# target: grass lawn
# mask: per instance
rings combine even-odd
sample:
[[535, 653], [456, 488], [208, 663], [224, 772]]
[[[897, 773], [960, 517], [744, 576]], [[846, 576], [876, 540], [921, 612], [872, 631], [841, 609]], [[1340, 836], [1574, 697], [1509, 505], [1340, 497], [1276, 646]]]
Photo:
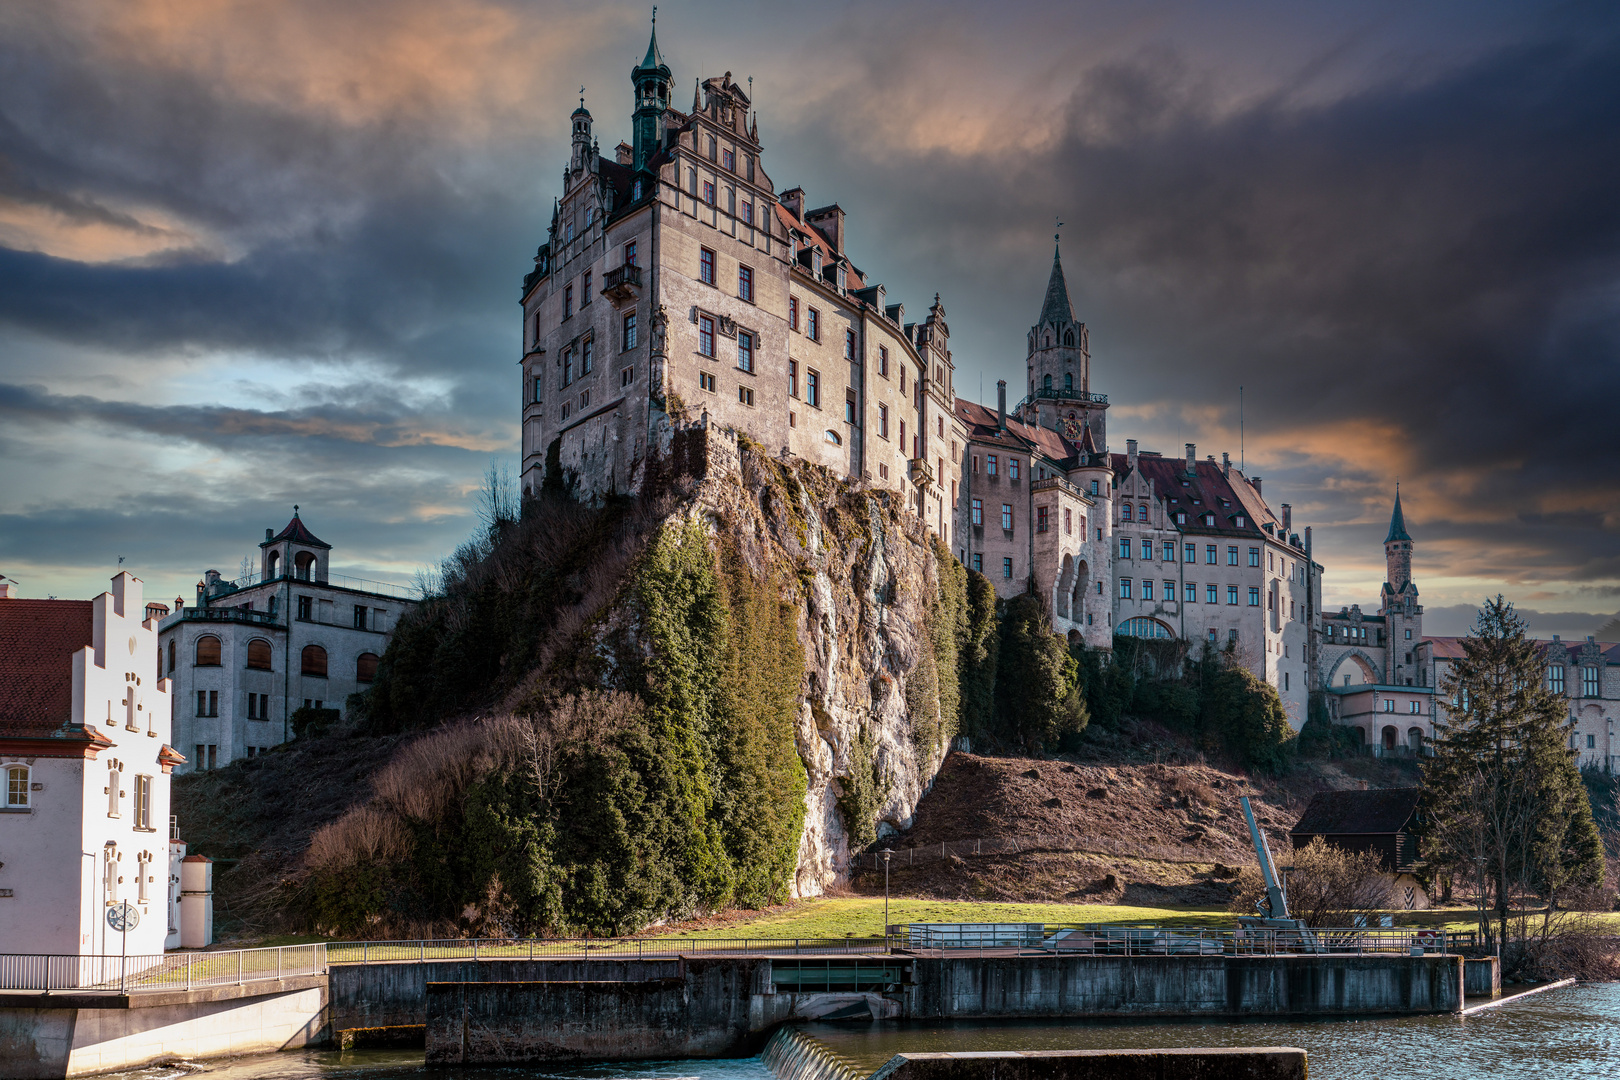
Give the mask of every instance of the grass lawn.
[[[1141, 922], [1180, 926], [1224, 927], [1233, 925], [1232, 917], [1223, 910], [1186, 907], [1145, 907], [1100, 905], [957, 902], [893, 897], [888, 905], [890, 923], [930, 922], [1134, 923]], [[688, 938], [834, 938], [847, 936], [882, 936], [885, 906], [882, 898], [847, 897], [808, 900], [726, 921], [724, 925], [674, 929], [669, 936]]]

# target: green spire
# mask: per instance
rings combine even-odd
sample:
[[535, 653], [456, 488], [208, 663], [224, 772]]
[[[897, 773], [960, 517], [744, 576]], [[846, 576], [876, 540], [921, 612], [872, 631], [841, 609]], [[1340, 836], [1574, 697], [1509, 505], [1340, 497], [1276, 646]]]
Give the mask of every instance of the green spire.
[[1399, 486], [1397, 482], [1395, 502], [1389, 532], [1385, 540], [1386, 544], [1399, 541], [1411, 542], [1412, 539], [1406, 530], [1399, 491]]
[[656, 38], [656, 6], [653, 6], [652, 30], [646, 54], [637, 71], [651, 71], [661, 68], [668, 70], [667, 66], [661, 55]]

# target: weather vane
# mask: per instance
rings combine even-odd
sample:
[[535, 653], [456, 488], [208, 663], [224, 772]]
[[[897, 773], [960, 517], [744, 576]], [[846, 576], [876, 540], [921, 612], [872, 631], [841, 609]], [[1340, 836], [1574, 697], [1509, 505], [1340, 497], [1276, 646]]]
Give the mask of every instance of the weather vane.
[[1054, 234], [1054, 241], [1057, 242], [1060, 238], [1060, 231], [1063, 225], [1063, 223], [1058, 215], [1054, 217], [1056, 231]]
[[584, 106], [584, 95], [586, 87], [582, 84], [580, 88], [580, 105], [582, 109]]

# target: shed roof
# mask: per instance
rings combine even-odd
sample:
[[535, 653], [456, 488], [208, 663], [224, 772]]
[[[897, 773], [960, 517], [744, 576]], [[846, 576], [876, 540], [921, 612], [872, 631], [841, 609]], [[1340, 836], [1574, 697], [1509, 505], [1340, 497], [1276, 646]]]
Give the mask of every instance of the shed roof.
[[1409, 827], [1416, 813], [1421, 792], [1418, 788], [1383, 789], [1326, 791], [1314, 795], [1304, 814], [1290, 832], [1290, 836], [1309, 835], [1392, 835]]

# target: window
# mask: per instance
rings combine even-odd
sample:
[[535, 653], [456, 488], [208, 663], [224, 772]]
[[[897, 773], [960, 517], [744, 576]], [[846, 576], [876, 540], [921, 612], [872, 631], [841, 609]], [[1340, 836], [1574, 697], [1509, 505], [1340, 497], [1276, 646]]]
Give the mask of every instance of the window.
[[1587, 749], [1596, 749], [1595, 734], [1587, 734], [1585, 737], [1586, 742], [1585, 743]]
[[592, 271], [586, 270], [583, 276], [582, 294], [580, 303], [580, 307], [588, 306], [591, 302], [592, 296]]
[[880, 346], [878, 351], [879, 353], [879, 374], [887, 379], [889, 373], [889, 356], [888, 349], [884, 346]]
[[109, 762], [108, 785], [105, 791], [108, 797], [108, 809], [107, 813], [109, 817], [121, 817], [121, 801], [125, 793], [122, 789], [122, 763], [115, 760]]
[[739, 386], [738, 395], [740, 404], [751, 406], [754, 404], [753, 396], [753, 388], [745, 386]]
[[1090, 483], [1090, 494], [1094, 496], [1099, 495], [1099, 481], [1093, 479]]
[[1563, 694], [1565, 690], [1565, 668], [1561, 665], [1551, 665], [1548, 670], [1548, 687], [1550, 691], [1559, 694]]
[[1408, 641], [1412, 639], [1412, 632], [1410, 628], [1404, 630], [1404, 639]]
[[1143, 579], [1141, 583], [1141, 598], [1145, 601], [1150, 601], [1154, 599], [1154, 584], [1152, 579]]
[[716, 191], [714, 182], [705, 181], [702, 186], [703, 188], [703, 201], [711, 206], [715, 204], [716, 198]]
[[1250, 547], [1248, 550], [1248, 565], [1251, 567], [1259, 567], [1260, 563], [1260, 551], [1258, 547]]
[[1246, 519], [1244, 515], [1236, 515], [1235, 523], [1238, 528], [1244, 528], [1246, 525]]
[[981, 499], [976, 498], [971, 500], [971, 524], [978, 526], [982, 526], [983, 522], [983, 504]]
[[1002, 504], [1001, 517], [1001, 526], [1004, 530], [1009, 532], [1013, 529], [1012, 508], [1010, 504]]
[[789, 368], [790, 396], [797, 398], [799, 396], [798, 377], [798, 362], [794, 360], [789, 360]]
[[1409, 702], [1409, 713], [1416, 715], [1421, 713], [1421, 707], [1419, 702], [1414, 700], [1414, 701]]
[[715, 325], [713, 317], [701, 314], [698, 318], [699, 340], [699, 354], [711, 358], [715, 356]]
[[853, 397], [846, 397], [845, 421], [852, 424], [856, 422], [856, 402]]
[[789, 297], [788, 318], [790, 329], [794, 331], [799, 330], [799, 322], [798, 297]]
[[1037, 532], [1044, 533], [1048, 531], [1048, 507], [1044, 506], [1037, 507]]
[[1161, 556], [1161, 560], [1165, 562], [1175, 562], [1175, 541], [1164, 541], [1162, 545]]
[[30, 769], [24, 765], [14, 765], [7, 768], [6, 801], [7, 808], [26, 808], [30, 806]]
[[816, 308], [807, 308], [807, 324], [808, 336], [813, 340], [820, 341], [819, 324], [819, 313]]
[[704, 284], [714, 285], [716, 281], [716, 273], [715, 252], [706, 248], [700, 248], [700, 279]]
[[738, 332], [738, 366], [740, 370], [751, 373], [754, 369], [754, 339], [752, 334], [748, 332]]
[[634, 373], [634, 367], [631, 366], [621, 369], [621, 389], [630, 386], [633, 381]]
[[982, 553], [975, 552], [972, 557], [972, 569], [977, 572], [983, 573], [983, 558]]
[[573, 314], [574, 292], [572, 284], [565, 286], [564, 293], [564, 310], [563, 317], [566, 321]]
[[1003, 557], [1003, 578], [1010, 581], [1013, 575], [1013, 561], [1011, 557]]
[[1052, 377], [1049, 373], [1044, 377], [1043, 384], [1043, 390], [1048, 392], [1052, 390], [1053, 386]]
[[623, 250], [624, 254], [623, 261], [623, 265], [630, 266], [637, 266], [638, 253], [637, 242], [633, 240], [625, 244]]
[[1073, 373], [1069, 373], [1065, 375], [1065, 391], [1069, 392], [1073, 391]]
[[738, 279], [738, 295], [740, 299], [752, 303], [754, 298], [753, 270], [747, 266], [739, 266]]
[[587, 389], [580, 394], [579, 399], [579, 405], [582, 410], [590, 405], [590, 391]]
[[1234, 566], [1239, 565], [1239, 554], [1237, 546], [1227, 546], [1227, 565]]
[[1588, 698], [1600, 698], [1599, 668], [1595, 666], [1582, 666], [1582, 696]]
[[1122, 504], [1121, 509], [1121, 520], [1129, 522], [1134, 520], [1133, 515], [1133, 507], [1129, 504]]
[[742, 219], [745, 224], [750, 225], [754, 224], [753, 204], [749, 201], [744, 201], [742, 205]]
[[1175, 581], [1165, 580], [1163, 583], [1163, 590], [1162, 595], [1164, 600], [1172, 603], [1175, 599]]
[[367, 629], [368, 622], [367, 617], [368, 609], [364, 604], [353, 605], [353, 628], [362, 630]]
[[1184, 601], [1190, 603], [1196, 603], [1198, 599], [1198, 591], [1197, 584], [1192, 582], [1186, 582], [1184, 590]]
[[1217, 550], [1217, 545], [1211, 544], [1206, 545], [1206, 565], [1214, 565], [1218, 563]]
[[566, 387], [571, 384], [574, 378], [574, 350], [571, 348], [564, 353], [563, 360], [562, 386]]
[[887, 404], [880, 404], [878, 409], [879, 429], [879, 435], [884, 438], [888, 438], [889, 430], [889, 412]]
[[172, 673], [176, 667], [176, 643], [174, 639], [170, 639], [167, 648], [167, 670]]
[[1128, 578], [1121, 578], [1119, 584], [1119, 596], [1123, 599], [1132, 599], [1133, 584], [1132, 579]]
[[1267, 568], [1269, 572], [1275, 569], [1273, 554], [1269, 552], [1267, 554]]
[[1191, 564], [1197, 563], [1197, 553], [1196, 544], [1190, 543], [1186, 543], [1183, 547], [1184, 562]]
[[1211, 604], [1219, 604], [1219, 587], [1215, 584], [1206, 584], [1206, 603]]
[[1257, 587], [1250, 587], [1248, 590], [1248, 605], [1255, 607], [1260, 606], [1261, 589]]
[[247, 661], [246, 665], [249, 669], [272, 670], [272, 648], [269, 641], [262, 639], [251, 639], [247, 647]]
[[626, 351], [635, 348], [637, 341], [637, 318], [635, 312], [629, 312], [622, 319], [622, 349]]
[[1171, 634], [1163, 625], [1154, 619], [1142, 617], [1123, 620], [1116, 631], [1120, 634], [1126, 636], [1133, 636], [1145, 638], [1171, 638]]
[[221, 662], [221, 643], [219, 638], [210, 635], [201, 637], [197, 640], [195, 648], [195, 666], [219, 666]]
[[819, 384], [819, 373], [813, 370], [807, 370], [806, 377], [806, 399], [809, 404], [819, 408], [820, 403]]
[[533, 402], [538, 404], [543, 402], [543, 380], [537, 376], [533, 381]]
[[722, 151], [721, 160], [723, 167], [730, 171], [735, 172], [735, 164], [734, 151], [728, 148]]
[[304, 647], [301, 656], [301, 674], [306, 676], [319, 677], [327, 677], [327, 653], [321, 646], [311, 644]]
[[717, 142], [714, 136], [710, 135], [707, 140], [707, 155], [709, 160], [713, 161], [717, 160]]
[[845, 359], [853, 361], [855, 359], [856, 341], [856, 336], [853, 329], [846, 329], [844, 337], [844, 355]]
[[1229, 585], [1227, 588], [1227, 604], [1234, 606], [1239, 603], [1239, 588], [1235, 585]]
[[1395, 713], [1395, 703], [1393, 699], [1385, 699], [1382, 703], [1382, 711], [1386, 713]]
[[[138, 775], [134, 778], [133, 827], [140, 830], [152, 831], [152, 777], [144, 775]], [[144, 892], [144, 880], [142, 892]]]
[[717, 382], [716, 378], [713, 374], [700, 372], [699, 379], [701, 389], [713, 392], [716, 388]]
[[1149, 520], [1148, 506], [1142, 504], [1139, 508], [1139, 520], [1145, 522]]
[[998, 462], [997, 455], [992, 454], [987, 456], [987, 473], [991, 476], [996, 476], [998, 472]]
[[1020, 477], [1020, 463], [1018, 458], [1010, 458], [1008, 463], [1010, 480], [1018, 480]]
[[365, 684], [372, 683], [375, 679], [380, 658], [375, 654], [367, 652], [359, 655], [356, 662], [356, 681]]
[[1122, 559], [1130, 559], [1132, 556], [1132, 547], [1130, 538], [1126, 536], [1119, 536], [1118, 541], [1119, 557]]
[[1141, 557], [1143, 561], [1151, 561], [1153, 554], [1153, 542], [1149, 539], [1144, 538], [1141, 542]]

